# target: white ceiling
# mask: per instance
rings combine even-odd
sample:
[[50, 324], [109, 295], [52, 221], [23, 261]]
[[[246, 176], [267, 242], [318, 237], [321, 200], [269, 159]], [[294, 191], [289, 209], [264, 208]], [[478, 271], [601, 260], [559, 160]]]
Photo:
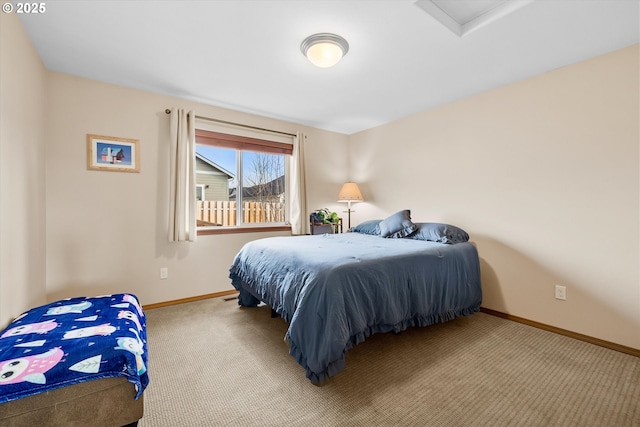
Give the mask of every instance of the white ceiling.
[[[411, 0], [308, 0], [116, 1], [49, 1], [44, 14], [19, 15], [47, 69], [102, 81], [280, 119], [342, 133], [351, 134], [437, 106], [640, 42], [640, 0], [537, 0], [460, 38]], [[315, 68], [301, 55], [300, 44], [305, 37], [316, 32], [335, 32], [348, 40], [350, 51], [337, 66], [327, 69]]]

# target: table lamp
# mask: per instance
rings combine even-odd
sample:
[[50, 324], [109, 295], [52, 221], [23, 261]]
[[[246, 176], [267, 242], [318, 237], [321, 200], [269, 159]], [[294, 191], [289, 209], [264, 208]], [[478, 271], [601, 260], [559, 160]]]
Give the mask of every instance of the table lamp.
[[348, 231], [351, 227], [350, 225], [351, 203], [354, 202], [363, 201], [362, 195], [356, 183], [354, 182], [345, 182], [342, 187], [339, 193], [338, 198], [338, 202], [348, 202], [348, 211], [347, 209], [348, 217]]

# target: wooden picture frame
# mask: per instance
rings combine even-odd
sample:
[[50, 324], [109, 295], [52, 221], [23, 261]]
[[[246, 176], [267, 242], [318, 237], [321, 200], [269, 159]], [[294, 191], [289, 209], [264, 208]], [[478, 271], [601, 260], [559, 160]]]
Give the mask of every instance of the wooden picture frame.
[[139, 173], [140, 169], [139, 140], [135, 139], [123, 138], [91, 134], [87, 134], [87, 168], [91, 170]]

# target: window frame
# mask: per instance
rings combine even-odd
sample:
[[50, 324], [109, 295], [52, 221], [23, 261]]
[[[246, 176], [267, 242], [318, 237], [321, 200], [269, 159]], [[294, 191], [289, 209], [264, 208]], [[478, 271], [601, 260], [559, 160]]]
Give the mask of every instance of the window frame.
[[[293, 143], [287, 143], [252, 137], [248, 136], [205, 129], [197, 127], [195, 131], [195, 145], [204, 145], [222, 148], [234, 149], [239, 152], [249, 151], [281, 155], [285, 155], [285, 182], [288, 184], [289, 178], [289, 157], [293, 152]], [[242, 224], [233, 226], [201, 227], [197, 227], [197, 235], [227, 234], [257, 232], [291, 231], [291, 226], [286, 215], [284, 223], [260, 223], [249, 225]], [[285, 216], [288, 210], [289, 198], [289, 184], [285, 186]], [[242, 174], [242, 155], [237, 155], [237, 170]], [[241, 219], [242, 204], [238, 203], [236, 217]], [[240, 188], [235, 191], [242, 191], [242, 179], [238, 179]]]

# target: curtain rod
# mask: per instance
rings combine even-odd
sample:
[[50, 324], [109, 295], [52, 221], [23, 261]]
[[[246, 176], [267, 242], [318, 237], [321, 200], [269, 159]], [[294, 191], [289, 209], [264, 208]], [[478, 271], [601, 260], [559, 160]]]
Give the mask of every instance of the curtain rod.
[[[200, 116], [196, 115], [195, 117], [198, 119], [210, 121], [225, 124], [231, 125], [263, 131], [274, 133], [281, 134], [293, 137], [298, 136], [295, 134], [263, 128], [237, 123], [216, 119]], [[170, 114], [172, 110], [168, 109], [164, 109], [166, 114]]]

